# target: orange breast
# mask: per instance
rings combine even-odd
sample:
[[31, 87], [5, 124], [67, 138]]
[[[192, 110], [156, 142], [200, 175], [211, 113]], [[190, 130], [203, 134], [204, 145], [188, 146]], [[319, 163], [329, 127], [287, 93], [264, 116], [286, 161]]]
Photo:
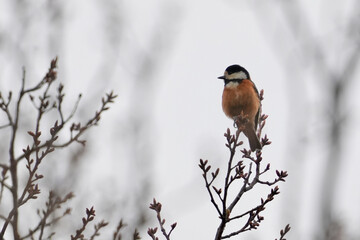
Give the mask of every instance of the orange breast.
[[233, 83], [227, 84], [224, 89], [222, 99], [222, 107], [224, 112], [229, 118], [233, 118], [238, 115], [242, 112], [246, 115], [248, 115], [249, 121], [253, 122], [260, 106], [260, 101], [258, 96], [255, 90], [252, 82], [248, 80], [244, 80], [239, 84]]

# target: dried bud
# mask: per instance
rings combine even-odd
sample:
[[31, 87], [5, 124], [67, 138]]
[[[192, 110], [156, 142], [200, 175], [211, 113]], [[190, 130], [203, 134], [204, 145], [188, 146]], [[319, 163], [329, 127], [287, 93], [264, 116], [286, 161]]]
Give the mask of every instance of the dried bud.
[[57, 63], [58, 57], [54, 57], [56, 58], [52, 60], [50, 66], [51, 70], [52, 69], [57, 67]]

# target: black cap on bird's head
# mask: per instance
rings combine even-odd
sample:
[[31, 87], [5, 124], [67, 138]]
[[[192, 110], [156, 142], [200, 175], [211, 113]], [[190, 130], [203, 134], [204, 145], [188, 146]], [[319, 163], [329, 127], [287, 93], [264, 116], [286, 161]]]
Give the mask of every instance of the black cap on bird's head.
[[237, 80], [250, 79], [250, 77], [248, 72], [246, 69], [239, 65], [232, 65], [228, 67], [227, 67], [223, 76], [218, 77], [218, 79], [231, 80]]

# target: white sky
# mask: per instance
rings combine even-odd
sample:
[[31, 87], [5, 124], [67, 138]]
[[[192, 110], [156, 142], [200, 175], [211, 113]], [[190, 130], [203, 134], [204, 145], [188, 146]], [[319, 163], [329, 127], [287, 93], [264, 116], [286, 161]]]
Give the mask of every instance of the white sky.
[[[149, 118], [151, 129], [147, 130], [153, 138], [151, 145], [155, 163], [151, 168], [155, 177], [148, 202], [154, 197], [163, 204], [163, 214], [169, 224], [176, 221], [178, 225], [173, 234], [173, 239], [213, 239], [219, 221], [210, 202], [197, 164], [200, 158], [209, 160], [214, 167], [224, 167], [228, 156], [223, 135], [227, 127], [232, 128], [232, 122], [222, 113], [221, 98], [223, 83], [217, 79], [228, 65], [237, 63], [247, 68], [259, 90], [265, 89], [263, 112], [269, 115], [265, 131], [274, 144], [264, 149], [264, 161], [271, 162], [272, 170], [296, 170], [289, 161], [299, 156], [293, 156], [291, 150], [299, 140], [307, 141], [306, 149], [295, 153], [303, 156], [300, 166], [303, 172], [289, 172], [288, 182], [280, 185], [281, 194], [269, 205], [264, 213], [265, 219], [259, 230], [244, 235], [246, 239], [274, 239], [279, 237], [278, 232], [289, 222], [293, 227], [287, 239], [308, 239], [313, 236], [317, 220], [316, 216], [319, 181], [326, 155], [322, 107], [326, 94], [318, 94], [326, 90], [313, 74], [312, 65], [303, 68], [294, 66], [295, 72], [286, 71], [293, 60], [301, 49], [291, 37], [278, 7], [258, 1], [170, 1], [160, 0], [138, 1], [122, 1], [119, 5], [121, 28], [118, 38], [122, 41], [118, 49], [111, 49], [105, 39], [104, 23], [98, 1], [64, 1], [65, 21], [64, 32], [53, 29], [44, 19], [43, 7], [47, 1], [31, 2], [27, 16], [37, 22], [29, 31], [19, 46], [27, 57], [28, 79], [40, 79], [47, 69], [50, 58], [59, 54], [59, 76], [63, 78], [69, 91], [68, 98], [75, 98], [78, 92], [84, 93], [83, 102], [89, 101], [112, 88], [119, 96], [113, 108], [104, 115], [99, 127], [92, 133], [97, 137], [89, 140], [91, 146], [99, 146], [91, 151], [93, 158], [88, 167], [94, 183], [104, 183], [110, 181], [123, 188], [128, 184], [117, 175], [138, 176], [143, 173], [127, 173], [125, 169], [133, 164], [125, 162], [130, 153], [125, 148], [130, 144], [122, 139], [128, 131], [121, 126], [131, 112]], [[359, 155], [357, 132], [359, 102], [356, 97], [359, 83], [355, 80], [348, 92], [347, 109], [353, 109], [345, 130], [344, 155], [335, 212], [346, 224], [347, 230], [354, 231], [359, 224], [359, 181], [356, 181]], [[341, 49], [336, 41], [337, 31], [342, 29], [352, 1], [328, 3], [304, 1], [302, 7], [316, 33], [316, 38], [324, 38], [329, 45]], [[154, 74], [155, 87], [148, 90], [153, 94], [149, 97], [142, 91], [135, 97], [130, 93], [138, 87], [131, 80], [136, 76], [139, 64], [137, 57], [144, 53], [156, 52], [161, 59]], [[0, 1], [0, 31], [11, 33], [4, 42], [21, 37], [24, 26], [12, 25], [14, 10], [10, 1]], [[6, 79], [19, 79], [21, 66], [13, 65], [16, 59], [0, 57], [0, 81], [5, 90], [14, 84]], [[63, 43], [63, 48], [53, 52], [44, 38], [51, 33], [51, 28]], [[306, 120], [309, 127], [302, 132], [303, 136], [288, 138], [294, 133], [297, 119]], [[154, 45], [160, 49], [152, 49], [149, 40], [160, 25], [165, 31], [159, 31], [164, 41]], [[303, 177], [298, 190], [298, 196], [290, 196], [293, 179], [301, 173]], [[289, 205], [293, 199], [301, 205], [294, 207], [299, 213], [297, 220], [289, 215]], [[108, 62], [106, 80], [99, 69], [105, 57], [115, 60]], [[334, 67], [341, 62], [342, 52], [338, 55], [330, 55], [328, 60]], [[18, 46], [12, 46], [6, 52], [9, 57]], [[259, 193], [264, 198], [269, 190], [259, 189]], [[101, 197], [95, 200], [95, 206], [101, 205]], [[99, 105], [94, 105], [86, 111], [91, 112]], [[255, 196], [246, 201], [260, 201]], [[269, 179], [273, 179], [276, 174], [268, 173]], [[112, 149], [110, 144], [123, 144]], [[292, 96], [302, 99], [289, 100]], [[293, 101], [299, 109], [293, 109]], [[169, 27], [164, 21], [171, 21]], [[116, 192], [115, 197], [124, 194]], [[299, 116], [290, 115], [296, 112]], [[148, 237], [142, 233], [143, 239]]]

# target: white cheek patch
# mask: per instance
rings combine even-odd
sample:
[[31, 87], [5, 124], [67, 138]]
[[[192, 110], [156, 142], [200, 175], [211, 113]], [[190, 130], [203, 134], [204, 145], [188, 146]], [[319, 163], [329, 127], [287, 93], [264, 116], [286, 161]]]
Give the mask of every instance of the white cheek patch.
[[247, 76], [245, 72], [241, 71], [239, 72], [233, 73], [227, 76], [227, 79], [231, 80], [232, 79], [247, 79]]
[[228, 88], [232, 89], [237, 87], [239, 84], [238, 82], [230, 82], [226, 84], [225, 87]]

